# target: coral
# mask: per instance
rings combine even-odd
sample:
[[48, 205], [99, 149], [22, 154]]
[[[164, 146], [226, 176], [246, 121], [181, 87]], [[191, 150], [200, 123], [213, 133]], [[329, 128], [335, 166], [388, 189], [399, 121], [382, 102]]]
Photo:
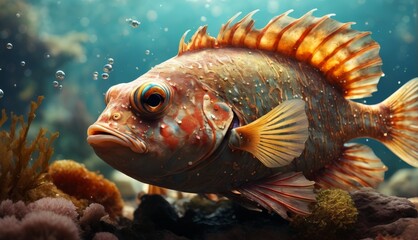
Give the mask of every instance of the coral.
[[105, 208], [107, 213], [112, 217], [121, 215], [123, 206], [123, 201], [120, 193], [115, 184], [109, 181], [99, 174], [87, 170], [82, 164], [69, 160], [62, 160], [56, 161], [49, 167], [49, 173], [55, 185], [61, 190], [67, 194], [75, 197], [78, 199], [83, 199], [88, 200], [89, 203], [101, 203]]
[[311, 215], [307, 216], [296, 216], [291, 223], [291, 226], [297, 231], [300, 238], [305, 239], [344, 239], [343, 237], [349, 237], [348, 233], [354, 226], [357, 220], [358, 212], [354, 205], [354, 203], [347, 191], [336, 189], [331, 189], [329, 190], [323, 190], [318, 193], [317, 199], [317, 203], [313, 206]]
[[[9, 199], [16, 201], [21, 200], [28, 202], [36, 200], [40, 197], [36, 190], [43, 187], [41, 186], [49, 183], [47, 176], [48, 161], [53, 153], [52, 143], [58, 137], [58, 133], [51, 134], [49, 138], [46, 135], [47, 131], [41, 128], [35, 138], [29, 143], [27, 138], [30, 126], [35, 117], [35, 112], [41, 103], [43, 98], [38, 96], [38, 102], [31, 102], [31, 109], [28, 115], [27, 122], [24, 122], [23, 116], [17, 116], [12, 113], [12, 119], [9, 131], [3, 130], [0, 133], [0, 168], [0, 200]], [[8, 118], [4, 109], [0, 121], [1, 128]], [[53, 196], [58, 192], [49, 193]]]
[[62, 198], [56, 198], [46, 197], [38, 200], [27, 205], [21, 201], [14, 203], [10, 200], [5, 200], [0, 203], [0, 239], [56, 239], [60, 238], [67, 239], [79, 239], [80, 237], [78, 223], [78, 216], [74, 204], [69, 200]]
[[22, 229], [22, 239], [64, 239], [73, 240], [80, 239], [79, 232], [77, 225], [69, 217], [57, 214], [53, 212], [49, 211], [37, 211], [28, 213], [21, 221]]
[[2, 201], [0, 204], [0, 219], [1, 217], [10, 216], [14, 216], [18, 218], [19, 219], [23, 218], [27, 213], [29, 211], [24, 203], [25, 202], [19, 201], [15, 203], [14, 203], [10, 200], [9, 199]]
[[98, 232], [98, 234], [97, 232], [93, 238], [93, 240], [117, 240], [118, 238], [114, 235], [112, 233], [106, 232]]
[[3, 218], [0, 218], [0, 240], [7, 239], [18, 239], [21, 231], [21, 226], [19, 220], [14, 216], [7, 216]]
[[104, 208], [101, 204], [93, 203], [92, 202], [83, 212], [83, 214], [79, 221], [80, 221], [80, 225], [83, 227], [87, 227], [89, 225], [94, 224], [100, 221], [101, 218], [107, 214]]
[[28, 205], [27, 207], [29, 211], [33, 212], [40, 211], [50, 211], [60, 215], [69, 217], [71, 220], [76, 221], [78, 216], [75, 205], [69, 200], [62, 198], [56, 198], [46, 197], [29, 204]]

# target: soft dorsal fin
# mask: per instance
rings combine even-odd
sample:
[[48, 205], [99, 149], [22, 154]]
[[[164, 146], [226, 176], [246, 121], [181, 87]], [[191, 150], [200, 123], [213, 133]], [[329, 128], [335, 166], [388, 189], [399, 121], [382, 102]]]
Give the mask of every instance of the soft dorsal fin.
[[377, 90], [377, 83], [382, 75], [381, 66], [382, 62], [379, 53], [380, 46], [370, 36], [370, 32], [362, 32], [351, 29], [352, 22], [342, 23], [330, 18], [332, 13], [319, 18], [312, 16], [314, 10], [310, 11], [298, 19], [289, 17], [290, 10], [274, 18], [265, 26], [261, 29], [255, 29], [252, 17], [257, 11], [253, 11], [233, 25], [230, 24], [240, 13], [232, 17], [221, 29], [216, 39], [207, 34], [207, 26], [200, 27], [192, 37], [189, 43], [184, 42], [187, 31], [181, 38], [178, 55], [182, 55], [186, 52], [209, 48], [240, 47], [277, 52], [282, 54], [310, 64], [320, 70], [331, 84], [339, 88], [346, 98], [353, 99], [367, 97]]

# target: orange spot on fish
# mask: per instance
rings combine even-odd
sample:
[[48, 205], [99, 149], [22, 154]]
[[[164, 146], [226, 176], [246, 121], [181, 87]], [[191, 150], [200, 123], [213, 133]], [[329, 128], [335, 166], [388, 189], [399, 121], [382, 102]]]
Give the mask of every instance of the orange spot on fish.
[[163, 140], [168, 147], [169, 145], [169, 148], [175, 150], [179, 142], [178, 136], [175, 135], [173, 131], [168, 125], [162, 124], [160, 127], [160, 133], [163, 138]]
[[182, 120], [182, 124], [180, 126], [181, 129], [186, 132], [186, 134], [190, 135], [191, 134], [197, 129], [198, 129], [198, 124], [196, 120], [193, 116], [189, 115], [187, 116], [185, 116]]

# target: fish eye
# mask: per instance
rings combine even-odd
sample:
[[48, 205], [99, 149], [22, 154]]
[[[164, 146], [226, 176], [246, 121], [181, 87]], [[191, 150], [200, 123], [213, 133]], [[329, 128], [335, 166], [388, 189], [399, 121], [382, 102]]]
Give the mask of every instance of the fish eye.
[[162, 83], [146, 82], [141, 85], [132, 92], [130, 98], [130, 102], [133, 108], [141, 115], [151, 118], [158, 118], [164, 113], [168, 106], [170, 102], [170, 97], [171, 95], [170, 88], [166, 85]]
[[164, 97], [162, 96], [158, 93], [154, 93], [150, 95], [145, 101], [145, 103], [149, 105], [151, 107], [156, 107], [163, 103], [164, 103]]

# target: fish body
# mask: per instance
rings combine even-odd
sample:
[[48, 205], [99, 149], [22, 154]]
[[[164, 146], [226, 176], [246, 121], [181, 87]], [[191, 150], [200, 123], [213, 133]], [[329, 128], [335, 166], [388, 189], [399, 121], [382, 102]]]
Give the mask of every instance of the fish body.
[[180, 191], [206, 193], [219, 193], [241, 201], [248, 201], [288, 218], [288, 213], [309, 214], [308, 203], [315, 201], [314, 187], [326, 188], [333, 187], [348, 189], [364, 186], [375, 186], [382, 181], [386, 168], [368, 146], [348, 142], [354, 138], [369, 137], [381, 141], [408, 163], [417, 166], [416, 158], [418, 137], [416, 103], [418, 79], [413, 80], [381, 104], [367, 106], [348, 99], [369, 96], [375, 89], [381, 74], [378, 52], [379, 46], [366, 33], [358, 32], [326, 16], [316, 19], [310, 12], [299, 19], [289, 18], [286, 13], [275, 18], [261, 30], [253, 29], [252, 13], [230, 27], [231, 20], [224, 25], [216, 39], [206, 34], [206, 27], [199, 28], [188, 45], [181, 40], [178, 55], [155, 67], [134, 81], [113, 86], [106, 94], [107, 106], [97, 121], [88, 130], [88, 139], [98, 156], [117, 169], [143, 182]]

